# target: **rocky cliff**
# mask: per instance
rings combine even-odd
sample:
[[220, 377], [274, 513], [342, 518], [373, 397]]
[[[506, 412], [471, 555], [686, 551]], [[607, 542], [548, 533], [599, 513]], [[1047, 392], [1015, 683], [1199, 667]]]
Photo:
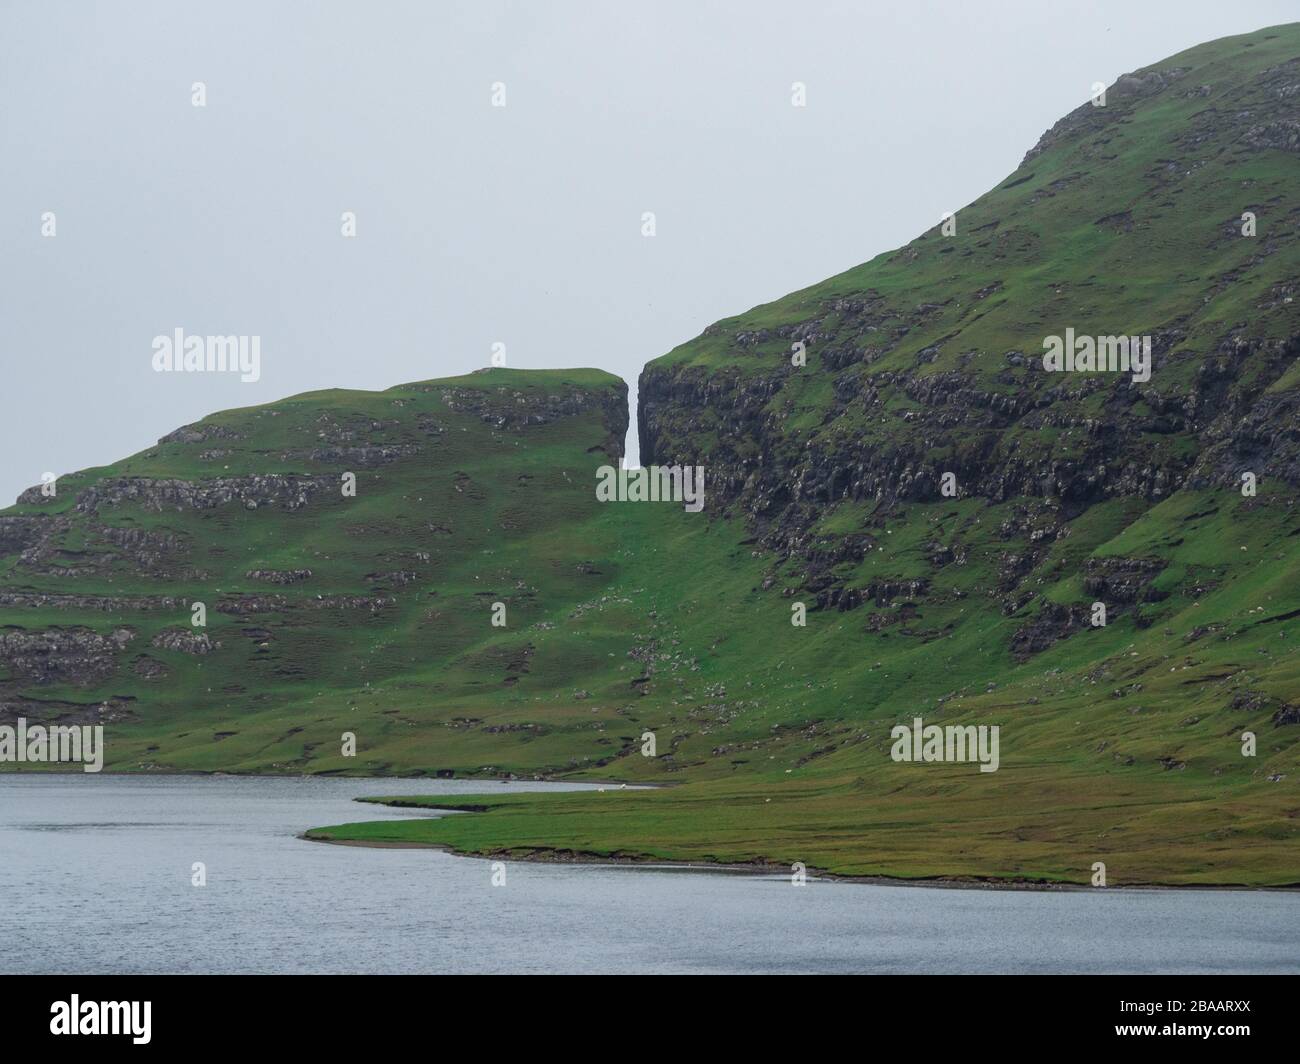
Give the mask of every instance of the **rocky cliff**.
[[[842, 580], [843, 563], [863, 558], [864, 540], [912, 504], [961, 499], [1019, 506], [1004, 538], [1022, 557], [1000, 583], [1007, 609], [1019, 609], [1036, 574], [1033, 560], [1093, 506], [1121, 498], [1141, 501], [1135, 515], [1187, 488], [1239, 492], [1246, 474], [1269, 489], [1270, 507], [1293, 506], [1300, 481], [1300, 151], [1295, 116], [1300, 87], [1296, 30], [1287, 27], [1198, 48], [1117, 80], [1100, 107], [1087, 102], [1051, 128], [1003, 183], [905, 247], [800, 292], [711, 326], [703, 335], [647, 366], [639, 382], [642, 462], [706, 464], [714, 500], [773, 552], [772, 578], [789, 561], [803, 567], [790, 589], [812, 591], [822, 606], [854, 607], [879, 597], [868, 584]], [[1148, 381], [1123, 372], [1051, 372], [1044, 367], [1045, 338], [1067, 331], [1091, 337], [1134, 336], [1150, 340], [1152, 362]], [[863, 503], [861, 528], [819, 529], [829, 510]]]

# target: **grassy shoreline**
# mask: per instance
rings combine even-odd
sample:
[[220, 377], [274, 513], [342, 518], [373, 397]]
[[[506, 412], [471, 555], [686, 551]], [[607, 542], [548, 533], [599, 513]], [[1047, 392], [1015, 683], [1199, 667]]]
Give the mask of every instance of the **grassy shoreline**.
[[[603, 841], [592, 828], [600, 825], [582, 803], [614, 796], [587, 791], [552, 794], [360, 797], [356, 801], [404, 809], [479, 814], [466, 817], [429, 816], [407, 820], [365, 821], [309, 829], [300, 836], [303, 840], [386, 848], [428, 848], [468, 857], [536, 862], [676, 868], [685, 870], [789, 876], [793, 861], [721, 845], [687, 851], [688, 844], [668, 841], [638, 845], [612, 841], [618, 836], [607, 832]], [[883, 885], [943, 886], [1017, 890], [1092, 890], [1089, 868], [1070, 876], [1069, 870], [1013, 871], [1006, 875], [988, 871], [996, 863], [947, 860], [935, 853], [923, 867], [914, 863], [915, 874], [902, 874], [901, 862], [878, 859], [869, 871], [847, 860], [835, 865], [805, 859], [806, 874], [822, 879]], [[1205, 869], [1119, 879], [1115, 870], [1124, 868], [1122, 854], [1106, 853], [1111, 889], [1297, 890], [1300, 883], [1264, 869], [1253, 881], [1220, 881]], [[617, 819], [624, 810], [605, 811], [604, 819]]]

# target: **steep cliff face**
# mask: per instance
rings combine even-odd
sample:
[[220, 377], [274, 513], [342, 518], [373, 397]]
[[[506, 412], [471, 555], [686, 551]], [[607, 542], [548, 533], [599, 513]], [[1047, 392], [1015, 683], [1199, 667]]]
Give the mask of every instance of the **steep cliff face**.
[[[1300, 479], [1300, 147], [1294, 115], [1300, 96], [1300, 31], [1292, 26], [1204, 45], [1118, 80], [1099, 107], [1087, 102], [1048, 131], [1005, 182], [906, 246], [813, 287], [722, 322], [645, 368], [639, 383], [642, 462], [706, 464], [714, 501], [775, 552], [774, 575], [787, 560], [803, 564], [798, 584], [817, 593], [822, 604], [860, 604], [870, 589], [839, 578], [836, 565], [862, 552], [858, 538], [915, 505], [958, 499], [1019, 506], [1021, 527], [1007, 529], [1006, 542], [1031, 556], [1095, 506], [1118, 499], [1140, 500], [1131, 517], [1185, 489], [1238, 492], [1249, 473], [1274, 508], [1293, 505]], [[1151, 345], [1150, 372], [1053, 372], [1044, 367], [1045, 339], [1068, 333], [1111, 347], [1108, 337], [1141, 337]], [[1031, 563], [1003, 588], [1008, 609], [1020, 608], [1027, 580], [1042, 581]], [[831, 534], [819, 527], [835, 507], [858, 507], [862, 521]]]

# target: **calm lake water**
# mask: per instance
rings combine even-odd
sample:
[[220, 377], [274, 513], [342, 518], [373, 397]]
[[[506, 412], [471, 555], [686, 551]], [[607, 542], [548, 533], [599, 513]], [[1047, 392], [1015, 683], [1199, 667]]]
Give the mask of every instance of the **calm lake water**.
[[[12, 775], [0, 775], [0, 970], [6, 973], [404, 972], [1300, 972], [1300, 895], [1275, 892], [1106, 891], [1050, 893], [892, 887], [821, 881], [796, 889], [786, 878], [637, 868], [510, 863], [505, 886], [492, 887], [490, 862], [425, 850], [370, 849], [306, 842], [295, 837], [307, 827], [412, 814], [351, 802], [358, 795], [544, 789], [547, 785], [448, 781]], [[208, 886], [191, 887], [191, 864], [206, 863]]]

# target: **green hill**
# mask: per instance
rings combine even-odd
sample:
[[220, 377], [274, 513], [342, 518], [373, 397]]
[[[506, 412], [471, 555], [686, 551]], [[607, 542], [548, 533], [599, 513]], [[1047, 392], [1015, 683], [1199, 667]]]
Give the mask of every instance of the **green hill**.
[[[699, 515], [668, 505], [596, 502], [595, 469], [616, 459], [627, 422], [625, 387], [597, 371], [488, 372], [372, 393], [323, 392], [209, 418], [114, 466], [61, 478], [53, 501], [32, 492], [0, 517], [0, 714], [108, 721], [110, 769], [553, 775], [681, 784], [652, 791], [466, 798], [482, 815], [319, 828], [318, 837], [427, 842], [479, 853], [791, 863], [848, 874], [1088, 882], [1099, 860], [1111, 882], [1300, 884], [1300, 418], [1300, 241], [1300, 25], [1205, 44], [1126, 77], [1054, 125], [1005, 182], [911, 244], [813, 287], [722, 322], [647, 367], [639, 383], [642, 462], [705, 466], [707, 503]], [[891, 729], [918, 716], [928, 724], [999, 727], [1000, 767], [893, 761]], [[1151, 375], [1045, 371], [1044, 338], [1076, 335], [1149, 337]], [[201, 636], [188, 624], [193, 600], [209, 607]], [[357, 757], [340, 756], [342, 732], [357, 734]], [[357, 474], [355, 499], [338, 490], [346, 471]]]
[[[594, 611], [618, 562], [616, 537], [593, 500], [593, 465], [618, 459], [627, 425], [626, 385], [601, 371], [487, 371], [462, 378], [405, 385], [377, 393], [329, 391], [216, 415], [168, 435], [155, 448], [111, 466], [62, 477], [51, 500], [34, 488], [0, 518], [0, 543], [6, 553], [0, 586], [0, 652], [9, 673], [1, 688], [6, 716], [109, 723], [108, 768], [125, 770], [322, 771], [493, 771], [521, 764], [504, 747], [529, 740], [528, 768], [566, 766], [570, 754], [561, 736], [578, 711], [556, 705], [542, 737], [497, 721], [501, 695], [519, 703], [570, 694], [568, 677], [609, 671], [605, 638], [591, 626], [587, 640], [557, 638], [552, 629], [573, 611]], [[340, 735], [346, 729], [359, 735], [360, 757], [342, 759]], [[206, 607], [206, 628], [191, 625], [196, 601]], [[491, 624], [496, 602], [504, 604], [506, 627]], [[355, 477], [355, 494], [344, 494], [344, 474]], [[459, 740], [442, 761], [444, 735]]]

